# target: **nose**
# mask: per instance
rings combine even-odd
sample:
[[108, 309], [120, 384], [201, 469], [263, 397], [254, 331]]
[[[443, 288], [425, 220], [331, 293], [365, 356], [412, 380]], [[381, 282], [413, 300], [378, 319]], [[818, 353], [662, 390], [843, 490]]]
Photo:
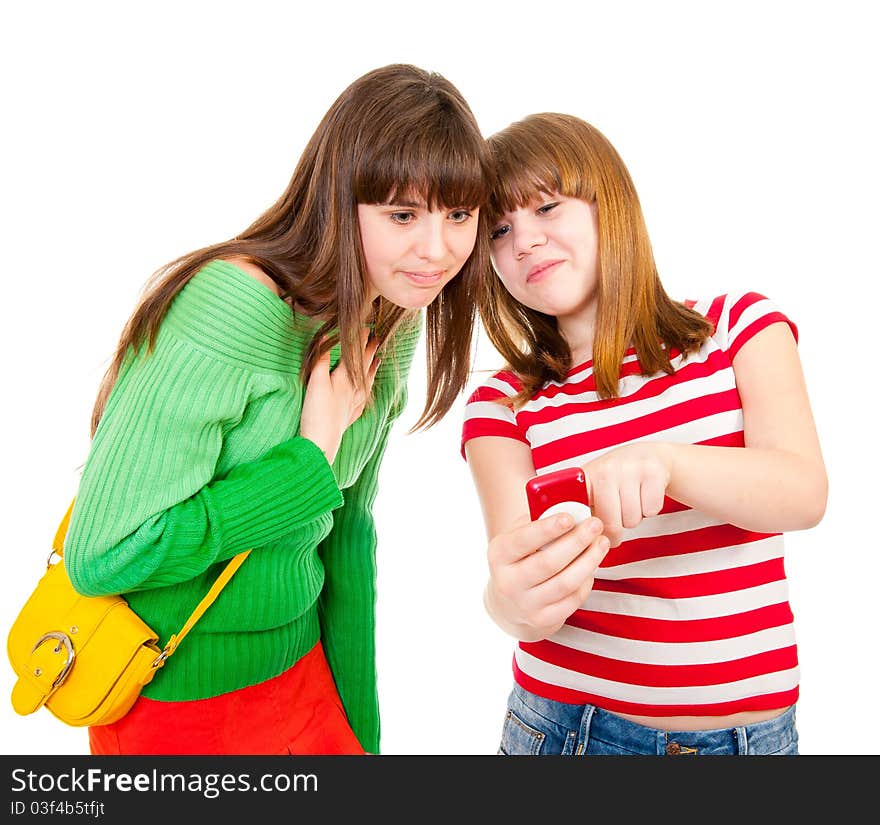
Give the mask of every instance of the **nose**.
[[445, 258], [448, 247], [446, 237], [445, 214], [431, 212], [422, 222], [414, 242], [414, 249], [419, 258], [428, 261], [439, 261]]
[[546, 244], [547, 237], [537, 222], [527, 217], [523, 217], [512, 225], [511, 230], [513, 237], [513, 247], [514, 253], [518, 259], [530, 253], [534, 248]]

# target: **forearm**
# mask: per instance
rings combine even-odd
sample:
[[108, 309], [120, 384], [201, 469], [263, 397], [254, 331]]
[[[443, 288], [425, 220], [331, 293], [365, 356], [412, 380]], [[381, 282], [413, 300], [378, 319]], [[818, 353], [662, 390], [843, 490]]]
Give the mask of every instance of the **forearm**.
[[365, 750], [376, 754], [379, 749], [379, 714], [375, 652], [376, 555], [377, 537], [372, 508], [378, 489], [378, 475], [391, 429], [389, 420], [372, 455], [353, 486], [344, 491], [345, 505], [335, 513], [333, 530], [320, 545], [319, 552], [326, 573], [319, 603], [323, 647], [350, 724]]
[[79, 497], [65, 548], [65, 561], [75, 588], [89, 596], [165, 586], [194, 577], [216, 561], [223, 561], [248, 548], [265, 544], [302, 526], [343, 503], [331, 468], [316, 445], [304, 438], [294, 438], [277, 445], [259, 459], [233, 468], [225, 478], [210, 482], [192, 496], [154, 514], [118, 543], [106, 547], [95, 539], [97, 528], [125, 503], [116, 498], [87, 491]]
[[827, 477], [821, 461], [780, 449], [745, 448], [671, 444], [657, 445], [669, 469], [669, 481], [665, 492], [669, 497], [690, 507], [742, 528], [759, 532], [782, 532], [809, 528], [818, 523], [824, 513], [827, 496]]

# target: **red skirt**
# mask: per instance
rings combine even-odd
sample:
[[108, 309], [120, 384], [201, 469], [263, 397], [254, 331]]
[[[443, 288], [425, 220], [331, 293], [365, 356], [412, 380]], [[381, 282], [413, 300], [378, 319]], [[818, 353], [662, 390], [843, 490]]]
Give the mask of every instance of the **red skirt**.
[[113, 724], [89, 727], [90, 750], [94, 755], [340, 754], [364, 754], [363, 750], [349, 724], [320, 642], [291, 668], [278, 676], [258, 684], [206, 699], [174, 702], [158, 701], [140, 696], [127, 715]]

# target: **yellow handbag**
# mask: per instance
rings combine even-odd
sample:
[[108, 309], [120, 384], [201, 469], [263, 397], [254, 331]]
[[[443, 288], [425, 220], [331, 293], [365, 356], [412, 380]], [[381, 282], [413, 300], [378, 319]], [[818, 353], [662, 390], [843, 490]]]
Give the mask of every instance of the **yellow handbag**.
[[149, 683], [229, 580], [250, 552], [245, 551], [232, 558], [179, 632], [160, 649], [157, 635], [129, 606], [122, 596], [85, 597], [74, 590], [63, 564], [63, 544], [73, 507], [72, 502], [57, 530], [47, 564], [47, 569], [11, 627], [7, 641], [8, 658], [18, 678], [12, 690], [12, 705], [18, 714], [27, 715], [45, 705], [57, 718], [71, 726], [101, 725], [112, 723], [126, 714], [140, 694], [143, 686]]

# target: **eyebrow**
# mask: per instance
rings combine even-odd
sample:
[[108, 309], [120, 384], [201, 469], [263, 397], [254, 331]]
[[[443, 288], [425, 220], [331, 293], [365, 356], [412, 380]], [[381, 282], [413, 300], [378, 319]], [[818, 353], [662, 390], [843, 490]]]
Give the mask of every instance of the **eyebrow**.
[[424, 208], [426, 204], [408, 200], [401, 200], [395, 199], [390, 201], [386, 202], [385, 206], [397, 206], [411, 208]]

